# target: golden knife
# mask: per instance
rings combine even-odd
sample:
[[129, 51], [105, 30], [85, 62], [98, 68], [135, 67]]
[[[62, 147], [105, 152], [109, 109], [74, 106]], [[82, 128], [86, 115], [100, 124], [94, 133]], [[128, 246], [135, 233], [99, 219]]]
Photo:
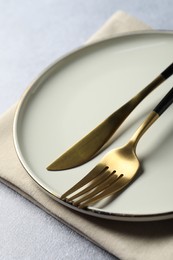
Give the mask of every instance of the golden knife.
[[47, 170], [52, 171], [63, 170], [73, 168], [83, 164], [90, 160], [101, 148], [111, 137], [124, 121], [136, 107], [140, 102], [163, 82], [173, 74], [173, 62], [158, 76], [141, 91], [121, 107], [113, 113], [87, 135], [75, 144], [57, 159], [47, 167]]

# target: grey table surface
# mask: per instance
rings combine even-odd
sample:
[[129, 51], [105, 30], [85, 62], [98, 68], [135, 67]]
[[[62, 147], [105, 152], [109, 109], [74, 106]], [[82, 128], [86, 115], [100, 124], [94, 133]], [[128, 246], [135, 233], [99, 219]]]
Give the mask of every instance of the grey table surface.
[[[24, 90], [37, 75], [46, 67], [55, 60], [66, 53], [80, 46], [114, 13], [120, 9], [138, 18], [156, 29], [160, 29], [173, 30], [173, 21], [172, 16], [173, 4], [172, 0], [148, 0], [144, 1], [136, 0], [86, 0], [32, 0], [28, 1], [16, 0], [0, 0], [0, 115], [4, 112], [19, 99]], [[51, 260], [60, 259], [116, 259], [116, 258], [87, 240], [34, 205], [4, 185], [0, 183], [0, 259], [47, 259]]]

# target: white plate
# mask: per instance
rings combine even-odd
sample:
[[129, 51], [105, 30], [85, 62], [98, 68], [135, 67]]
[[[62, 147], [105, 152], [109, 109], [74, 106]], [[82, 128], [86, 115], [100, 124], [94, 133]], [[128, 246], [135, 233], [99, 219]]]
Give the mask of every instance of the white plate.
[[[14, 123], [14, 140], [17, 153], [23, 165], [29, 174], [43, 189], [60, 202], [59, 197], [63, 193], [93, 168], [106, 152], [125, 143], [150, 111], [173, 85], [173, 78], [169, 79], [142, 102], [135, 110], [115, 135], [113, 141], [109, 147], [91, 161], [79, 167], [70, 170], [55, 172], [48, 172], [45, 168], [68, 148], [139, 91], [165, 69], [173, 60], [173, 32], [143, 32], [139, 33], [124, 35], [88, 46], [78, 50], [58, 61], [50, 67], [31, 85], [22, 98], [16, 113]], [[172, 161], [173, 145], [173, 107], [170, 107], [145, 134], [138, 145], [137, 152], [143, 166], [143, 172], [133, 184], [114, 200], [108, 203], [98, 203], [81, 212], [105, 218], [120, 220], [141, 221], [166, 219], [173, 217], [173, 165]]]

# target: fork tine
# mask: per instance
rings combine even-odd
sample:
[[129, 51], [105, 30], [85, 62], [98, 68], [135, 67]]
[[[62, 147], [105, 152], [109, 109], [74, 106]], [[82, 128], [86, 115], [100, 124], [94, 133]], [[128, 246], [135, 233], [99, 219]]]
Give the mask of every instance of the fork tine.
[[120, 175], [119, 175], [117, 179], [113, 182], [113, 184], [109, 186], [104, 190], [100, 193], [94, 197], [91, 197], [87, 200], [82, 203], [81, 202], [78, 206], [78, 208], [83, 208], [87, 207], [87, 206], [95, 203], [109, 196], [114, 194], [115, 193], [116, 193], [121, 190], [124, 186], [124, 181], [123, 174], [122, 174]]
[[[71, 196], [72, 197], [67, 198], [68, 203], [69, 202], [72, 202], [73, 200], [82, 196], [82, 195], [87, 193], [92, 190], [97, 186], [101, 184], [103, 182], [107, 180], [105, 179], [109, 178], [109, 175], [112, 174], [110, 171], [108, 171], [106, 167], [94, 178], [94, 179], [87, 183], [82, 187], [80, 188], [84, 188], [80, 191]], [[87, 186], [86, 188], [83, 187]]]
[[96, 189], [94, 189], [90, 192], [86, 194], [81, 198], [80, 198], [73, 202], [71, 203], [75, 206], [78, 206], [79, 204], [84, 202], [91, 198], [92, 198], [98, 194], [103, 191], [108, 187], [109, 187], [112, 182], [115, 182], [118, 177], [115, 173], [115, 171], [111, 172], [110, 171], [108, 172], [107, 170], [106, 175], [107, 173], [107, 178], [101, 182], [99, 182], [101, 183], [94, 188]]
[[68, 196], [76, 191], [81, 188], [96, 177], [101, 173], [99, 172], [101, 172], [108, 168], [103, 166], [105, 165], [100, 164], [95, 167], [83, 178], [71, 188], [61, 196], [62, 201], [63, 200], [65, 200], [67, 196]]

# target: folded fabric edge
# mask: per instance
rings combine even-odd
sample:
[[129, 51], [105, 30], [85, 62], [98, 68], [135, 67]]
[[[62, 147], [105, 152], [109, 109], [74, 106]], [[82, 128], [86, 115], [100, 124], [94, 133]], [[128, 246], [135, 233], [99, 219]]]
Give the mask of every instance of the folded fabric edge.
[[75, 232], [91, 242], [103, 250], [107, 252], [113, 256], [115, 255], [108, 249], [105, 249], [102, 245], [98, 243], [93, 239], [89, 236], [87, 235], [76, 227], [75, 227], [71, 224], [70, 224], [62, 218], [54, 214], [39, 202], [36, 200], [31, 196], [30, 195], [8, 181], [1, 177], [0, 178], [0, 182], [15, 192], [16, 192], [23, 197], [45, 212], [46, 213], [62, 223], [64, 225], [71, 229]]
[[135, 32], [143, 30], [152, 30], [152, 28], [148, 25], [134, 17], [121, 10], [119, 10], [111, 16], [97, 31], [97, 32], [92, 35], [86, 42], [86, 44], [91, 44], [91, 43], [110, 38], [117, 36], [120, 34], [129, 33]]

